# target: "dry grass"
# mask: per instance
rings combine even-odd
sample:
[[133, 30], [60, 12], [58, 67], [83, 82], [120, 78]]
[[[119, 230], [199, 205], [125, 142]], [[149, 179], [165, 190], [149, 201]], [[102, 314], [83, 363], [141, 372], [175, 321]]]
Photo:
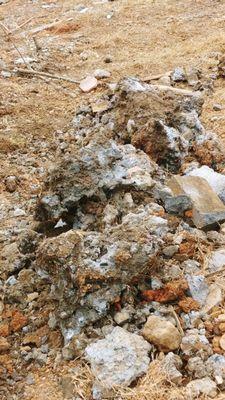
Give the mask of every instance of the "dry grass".
[[121, 400], [149, 400], [154, 398], [158, 400], [187, 400], [184, 388], [180, 388], [168, 381], [168, 380], [165, 374], [164, 375], [160, 366], [160, 361], [155, 360], [151, 363], [148, 371], [146, 375], [139, 381], [137, 386], [133, 388], [126, 388], [118, 389], [115, 397]]
[[[70, 378], [73, 385], [73, 395], [75, 395], [83, 400], [92, 400], [92, 387], [94, 380], [94, 378], [88, 365], [80, 361], [75, 361], [56, 369], [53, 374], [52, 370], [42, 369], [39, 374], [35, 375], [35, 384], [31, 386], [27, 386], [25, 390], [25, 400], [54, 400], [62, 400], [67, 398], [65, 392], [62, 388], [61, 382], [61, 378], [66, 376]], [[160, 361], [155, 360], [151, 363], [147, 374], [139, 380], [136, 386], [132, 388], [123, 388], [119, 387], [115, 388], [107, 398], [121, 400], [149, 400], [153, 398], [157, 398], [157, 400], [187, 400], [187, 396], [185, 394], [185, 389], [178, 387], [167, 379], [160, 366]]]

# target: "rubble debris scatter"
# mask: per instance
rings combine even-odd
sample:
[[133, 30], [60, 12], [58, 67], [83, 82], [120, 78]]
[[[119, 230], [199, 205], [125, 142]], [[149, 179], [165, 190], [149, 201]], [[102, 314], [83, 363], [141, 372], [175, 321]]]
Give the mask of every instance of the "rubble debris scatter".
[[[225, 383], [225, 319], [223, 282], [215, 279], [225, 266], [225, 240], [222, 223], [225, 219], [223, 160], [224, 155], [216, 136], [206, 131], [200, 120], [203, 98], [201, 92], [192, 90], [199, 79], [199, 72], [186, 70], [179, 67], [165, 77], [171, 85], [153, 85], [131, 77], [122, 79], [100, 98], [78, 108], [70, 125], [57, 142], [57, 160], [45, 176], [42, 190], [35, 205], [34, 220], [27, 224], [20, 224], [17, 232], [0, 232], [3, 245], [1, 256], [1, 287], [4, 281], [4, 297], [0, 302], [0, 357], [8, 355], [21, 334], [20, 357], [24, 366], [34, 363], [40, 367], [46, 366], [52, 357], [56, 363], [81, 358], [90, 364], [95, 380], [91, 394], [95, 400], [110, 397], [115, 387], [135, 385], [139, 377], [146, 373], [155, 355], [161, 357], [162, 369], [171, 382], [184, 387], [193, 398], [202, 394], [213, 398]], [[110, 71], [96, 70], [93, 76], [82, 81], [80, 87], [83, 92], [88, 92], [97, 87], [97, 79], [110, 78]], [[12, 175], [5, 178], [4, 184], [9, 195], [15, 196], [21, 181], [16, 176]], [[10, 215], [22, 222], [27, 218], [28, 207], [17, 204]], [[4, 364], [5, 375], [9, 374], [10, 364]], [[180, 82], [189, 88], [179, 87]]]

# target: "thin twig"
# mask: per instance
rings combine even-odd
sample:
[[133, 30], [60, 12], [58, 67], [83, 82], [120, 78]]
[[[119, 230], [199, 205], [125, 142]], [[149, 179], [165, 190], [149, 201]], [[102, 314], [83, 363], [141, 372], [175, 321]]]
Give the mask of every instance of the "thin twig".
[[219, 275], [224, 272], [225, 272], [225, 265], [224, 267], [217, 271], [212, 272], [205, 274], [206, 279], [207, 278], [212, 277], [218, 275]]
[[169, 76], [171, 73], [172, 72], [167, 72], [169, 73], [160, 74], [147, 77], [143, 78], [142, 81], [147, 82], [155, 80], [159, 80], [161, 78], [165, 76]]
[[16, 45], [13, 39], [12, 38], [12, 33], [5, 25], [0, 22], [0, 27], [2, 27], [2, 28], [8, 37], [9, 40], [12, 44], [22, 59], [24, 63], [27, 67], [27, 68], [31, 70], [32, 69], [31, 67], [26, 61], [19, 49]]
[[169, 309], [171, 313], [174, 317], [176, 321], [178, 330], [180, 331], [181, 335], [184, 335], [184, 332], [180, 322], [179, 318], [172, 305], [169, 308]]
[[153, 88], [155, 88], [159, 90], [160, 91], [166, 91], [164, 92], [170, 91], [175, 93], [176, 94], [180, 94], [186, 96], [192, 96], [196, 94], [198, 92], [195, 92], [185, 89], [176, 88], [171, 86], [156, 84], [150, 84], [149, 86]]
[[26, 21], [21, 24], [16, 28], [11, 31], [11, 33], [15, 33], [16, 31], [20, 29], [26, 25], [32, 20], [36, 17], [32, 17], [30, 18]]
[[47, 73], [40, 71], [25, 69], [17, 68], [16, 71], [22, 74], [38, 75], [41, 76], [53, 79], [66, 81], [72, 83], [79, 84], [80, 82], [80, 81], [72, 79], [67, 77], [55, 75], [53, 74]]

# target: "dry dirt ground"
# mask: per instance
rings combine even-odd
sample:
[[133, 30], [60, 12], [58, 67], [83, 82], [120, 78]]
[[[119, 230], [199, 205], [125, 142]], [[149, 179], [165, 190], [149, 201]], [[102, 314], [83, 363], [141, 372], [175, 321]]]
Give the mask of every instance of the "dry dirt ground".
[[[30, 165], [47, 168], [50, 162], [54, 161], [54, 137], [69, 124], [78, 105], [98, 96], [103, 92], [107, 83], [116, 81], [121, 77], [131, 75], [144, 78], [169, 71], [177, 66], [194, 66], [206, 71], [213, 70], [218, 61], [218, 55], [225, 52], [225, 0], [117, 0], [113, 1], [87, 0], [9, 0], [0, 5], [0, 71], [12, 71], [21, 56], [26, 61], [28, 56], [34, 60], [30, 65], [33, 69], [48, 72], [55, 75], [62, 75], [79, 80], [98, 68], [105, 68], [111, 72], [111, 78], [101, 83], [95, 91], [88, 94], [82, 94], [77, 84], [31, 76], [19, 76], [13, 73], [8, 77], [0, 74], [0, 156], [1, 164], [0, 199], [2, 204], [24, 200], [29, 201], [32, 195], [36, 195], [41, 189], [42, 174], [31, 175]], [[33, 371], [35, 376], [35, 385], [28, 386], [25, 391], [24, 399], [35, 400], [55, 399], [60, 400], [65, 398], [57, 376], [57, 369], [52, 372], [50, 365], [48, 369]], [[206, 126], [225, 138], [225, 82], [217, 79], [214, 93], [206, 99], [202, 118]], [[15, 174], [21, 179], [17, 198], [12, 194], [5, 192], [4, 177]], [[0, 225], [3, 227], [16, 222], [4, 214]], [[27, 161], [18, 166], [18, 153], [25, 156]], [[214, 111], [213, 106], [216, 102], [223, 106], [222, 111]], [[81, 376], [88, 388], [88, 379], [83, 371]], [[10, 398], [18, 399], [17, 394], [12, 394]], [[127, 398], [134, 398], [129, 393]], [[106, 64], [108, 58], [111, 62]]]

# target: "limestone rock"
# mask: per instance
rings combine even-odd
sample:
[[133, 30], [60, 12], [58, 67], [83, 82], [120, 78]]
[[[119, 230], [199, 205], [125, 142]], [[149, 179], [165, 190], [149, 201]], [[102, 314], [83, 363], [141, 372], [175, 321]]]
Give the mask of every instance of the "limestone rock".
[[160, 317], [152, 315], [153, 316], [149, 316], [147, 321], [143, 328], [142, 333], [145, 339], [156, 346], [160, 351], [167, 352], [175, 350], [179, 348], [181, 341], [181, 335], [177, 328], [169, 321]]
[[212, 189], [206, 180], [197, 176], [181, 176], [175, 175], [169, 180], [168, 185], [172, 192], [175, 197], [185, 195], [189, 197], [193, 204], [192, 212], [193, 214], [192, 219], [197, 228], [204, 228], [214, 224], [214, 223], [219, 222], [225, 220], [225, 206], [216, 194]]
[[225, 266], [225, 250], [223, 247], [212, 252], [209, 258], [208, 262], [208, 266], [209, 272], [214, 272], [219, 270]]
[[104, 386], [109, 389], [116, 385], [129, 386], [132, 381], [147, 372], [148, 366], [150, 361], [148, 354], [151, 348], [150, 344], [140, 336], [130, 333], [119, 327], [115, 327], [112, 332], [103, 339], [96, 342], [88, 346], [85, 351], [86, 359], [90, 362], [92, 371], [97, 380]]
[[188, 175], [193, 176], [198, 176], [203, 178], [206, 179], [209, 184], [214, 191], [225, 204], [225, 175], [216, 172], [211, 168], [205, 165], [204, 165], [199, 168], [196, 168], [188, 173]]
[[217, 306], [222, 302], [223, 298], [223, 293], [221, 287], [215, 283], [213, 284], [211, 284], [209, 288], [209, 292], [207, 297], [205, 303], [203, 310], [208, 313], [209, 312], [211, 311], [213, 307]]
[[198, 379], [194, 380], [187, 384], [186, 389], [187, 387], [187, 392], [191, 399], [199, 397], [200, 394], [207, 396], [211, 398], [215, 398], [217, 394], [217, 386], [215, 382], [211, 379], [208, 377], [204, 377], [206, 378]]
[[96, 78], [91, 76], [88, 76], [80, 82], [80, 89], [84, 92], [89, 92], [97, 87], [98, 83], [97, 79]]
[[114, 320], [118, 325], [122, 325], [130, 320], [131, 316], [130, 312], [128, 311], [130, 310], [122, 309], [121, 311], [116, 313], [114, 316]]
[[209, 292], [209, 288], [207, 284], [206, 279], [201, 275], [187, 275], [186, 277], [189, 287], [190, 293], [194, 300], [196, 300], [199, 304], [203, 306], [204, 305]]
[[94, 73], [94, 77], [99, 79], [108, 78], [112, 75], [111, 74], [110, 71], [108, 71], [104, 69], [96, 69]]

